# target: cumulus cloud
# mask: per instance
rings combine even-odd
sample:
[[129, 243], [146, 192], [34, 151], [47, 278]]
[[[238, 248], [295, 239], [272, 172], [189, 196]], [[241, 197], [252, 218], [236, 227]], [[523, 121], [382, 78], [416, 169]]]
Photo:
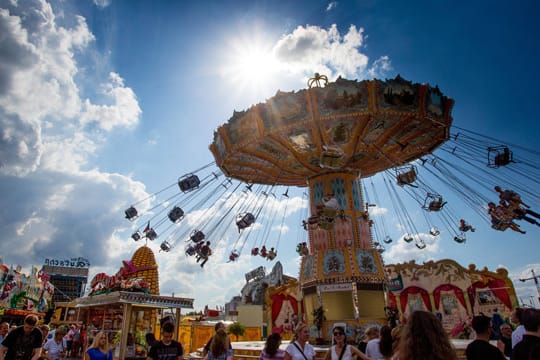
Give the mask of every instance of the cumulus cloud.
[[[101, 96], [108, 104], [94, 104], [90, 98], [82, 100], [76, 78], [78, 72], [77, 53], [92, 51], [88, 46], [95, 40], [83, 17], [75, 16], [75, 24], [71, 29], [57, 25], [55, 14], [48, 3], [36, 1], [20, 1], [5, 9], [0, 9], [0, 28], [3, 34], [0, 40], [0, 120], [2, 131], [0, 142], [1, 165], [0, 170], [3, 174], [22, 175], [35, 171], [39, 166], [75, 169], [85, 164], [87, 150], [94, 149], [99, 139], [84, 131], [82, 127], [92, 122], [105, 131], [117, 127], [131, 127], [138, 122], [141, 112], [135, 95], [118, 74], [112, 73], [100, 86], [104, 90]], [[42, 160], [43, 155], [52, 160], [44, 164]]]
[[[387, 248], [387, 250], [382, 254], [387, 264], [401, 263], [409, 261], [410, 259], [414, 259], [422, 261], [427, 261], [433, 259], [440, 253], [439, 238], [424, 233], [414, 234], [414, 240], [409, 243], [403, 240], [404, 236], [401, 237], [395, 241], [393, 245]], [[419, 249], [415, 244], [423, 242], [426, 246], [422, 249]]]
[[[283, 36], [276, 44], [273, 49], [274, 57], [289, 71], [311, 75], [316, 72], [326, 74], [331, 79], [341, 76], [350, 78], [370, 76], [375, 73], [382, 73], [390, 69], [390, 61], [388, 57], [380, 57], [372, 68], [368, 68], [368, 56], [361, 51], [364, 43], [364, 29], [351, 25], [345, 34], [341, 34], [334, 23], [330, 28], [326, 29], [316, 26], [299, 26], [292, 32]], [[333, 8], [336, 5], [328, 5]]]
[[126, 198], [144, 198], [146, 194], [143, 185], [124, 175], [104, 172], [91, 167], [90, 162], [108, 139], [103, 135], [115, 127], [132, 128], [139, 120], [141, 113], [136, 96], [118, 73], [110, 72], [109, 78], [94, 74], [95, 84], [86, 78], [84, 86], [76, 79], [80, 68], [89, 64], [82, 62], [95, 58], [93, 45], [94, 37], [82, 16], [72, 15], [71, 27], [60, 26], [59, 19], [48, 2], [35, 0], [22, 0], [5, 4], [0, 10], [0, 125], [0, 188], [12, 190], [5, 191], [0, 201], [1, 232], [12, 242], [1, 242], [0, 251], [6, 261], [24, 264], [41, 264], [45, 258], [53, 256], [68, 257], [84, 254], [96, 267], [105, 264], [112, 253], [111, 248], [118, 248], [116, 253], [128, 259], [127, 250], [116, 234], [128, 227], [121, 218]]

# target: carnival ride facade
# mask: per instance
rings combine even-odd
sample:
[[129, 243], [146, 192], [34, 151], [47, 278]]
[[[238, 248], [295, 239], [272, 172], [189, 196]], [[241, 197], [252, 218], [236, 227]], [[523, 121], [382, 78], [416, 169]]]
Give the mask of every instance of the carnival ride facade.
[[[313, 322], [323, 312], [320, 330], [337, 320], [368, 321], [384, 319], [386, 275], [381, 255], [387, 247], [401, 240], [420, 250], [426, 247], [426, 239], [447, 239], [463, 245], [479, 225], [464, 217], [459, 209], [465, 206], [477, 215], [473, 220], [491, 224], [493, 229], [523, 231], [515, 221], [525, 221], [538, 227], [537, 214], [530, 207], [537, 204], [538, 169], [537, 152], [453, 126], [451, 113], [453, 102], [436, 87], [409, 82], [400, 77], [388, 80], [353, 81], [340, 78], [329, 84], [322, 75], [310, 80], [310, 85], [320, 85], [296, 92], [278, 92], [274, 97], [245, 111], [235, 112], [228, 122], [217, 129], [210, 147], [216, 161], [179, 177], [178, 181], [128, 207], [124, 215], [134, 224], [133, 241], [159, 239], [161, 252], [167, 253], [178, 248], [202, 268], [215, 252], [224, 254], [232, 264], [241, 256], [256, 256], [271, 261], [277, 257], [285, 239], [286, 222], [292, 213], [298, 213], [296, 246], [301, 262], [299, 280], [308, 322]], [[391, 208], [400, 233], [397, 238], [391, 235], [380, 209]], [[423, 216], [414, 218], [409, 210], [411, 203], [421, 210]], [[449, 198], [459, 198], [460, 204], [449, 202]], [[301, 188], [308, 186], [310, 195], [301, 192]]]
[[29, 274], [22, 273], [20, 266], [14, 267], [9, 267], [0, 262], [0, 319], [15, 324], [22, 324], [25, 316], [29, 314], [33, 314], [41, 317], [45, 317], [46, 313], [52, 308], [51, 303], [55, 288], [49, 281], [48, 275], [33, 266]]

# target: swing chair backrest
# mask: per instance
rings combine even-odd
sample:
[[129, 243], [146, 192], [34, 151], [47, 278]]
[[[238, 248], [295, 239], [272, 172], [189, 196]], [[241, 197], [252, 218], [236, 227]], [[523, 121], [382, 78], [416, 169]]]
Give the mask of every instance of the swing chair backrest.
[[193, 190], [199, 187], [200, 183], [200, 182], [199, 178], [195, 175], [188, 175], [178, 181], [178, 185], [181, 191], [185, 193]]
[[132, 221], [138, 217], [138, 213], [135, 207], [132, 206], [125, 210], [125, 216], [128, 220]]

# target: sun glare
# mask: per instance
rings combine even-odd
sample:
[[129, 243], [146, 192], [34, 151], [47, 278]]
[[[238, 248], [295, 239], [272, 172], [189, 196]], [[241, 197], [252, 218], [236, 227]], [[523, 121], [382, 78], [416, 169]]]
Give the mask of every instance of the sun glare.
[[249, 90], [261, 91], [272, 83], [272, 78], [276, 76], [278, 71], [278, 64], [273, 55], [271, 47], [263, 45], [263, 43], [252, 40], [250, 41], [240, 41], [228, 47], [227, 52], [226, 60], [223, 68], [225, 77], [236, 85]]

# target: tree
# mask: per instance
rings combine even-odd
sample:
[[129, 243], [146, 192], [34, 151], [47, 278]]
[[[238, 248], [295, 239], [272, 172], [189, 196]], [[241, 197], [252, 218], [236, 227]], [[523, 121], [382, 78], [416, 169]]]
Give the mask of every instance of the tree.
[[313, 322], [315, 326], [316, 326], [319, 333], [319, 338], [321, 335], [321, 328], [322, 330], [323, 323], [326, 319], [326, 318], [324, 314], [324, 310], [322, 306], [320, 306], [312, 311], [312, 314], [314, 318]]
[[236, 341], [238, 341], [238, 337], [244, 335], [246, 329], [244, 325], [238, 322], [234, 322], [233, 324], [229, 326], [228, 331], [236, 337]]

